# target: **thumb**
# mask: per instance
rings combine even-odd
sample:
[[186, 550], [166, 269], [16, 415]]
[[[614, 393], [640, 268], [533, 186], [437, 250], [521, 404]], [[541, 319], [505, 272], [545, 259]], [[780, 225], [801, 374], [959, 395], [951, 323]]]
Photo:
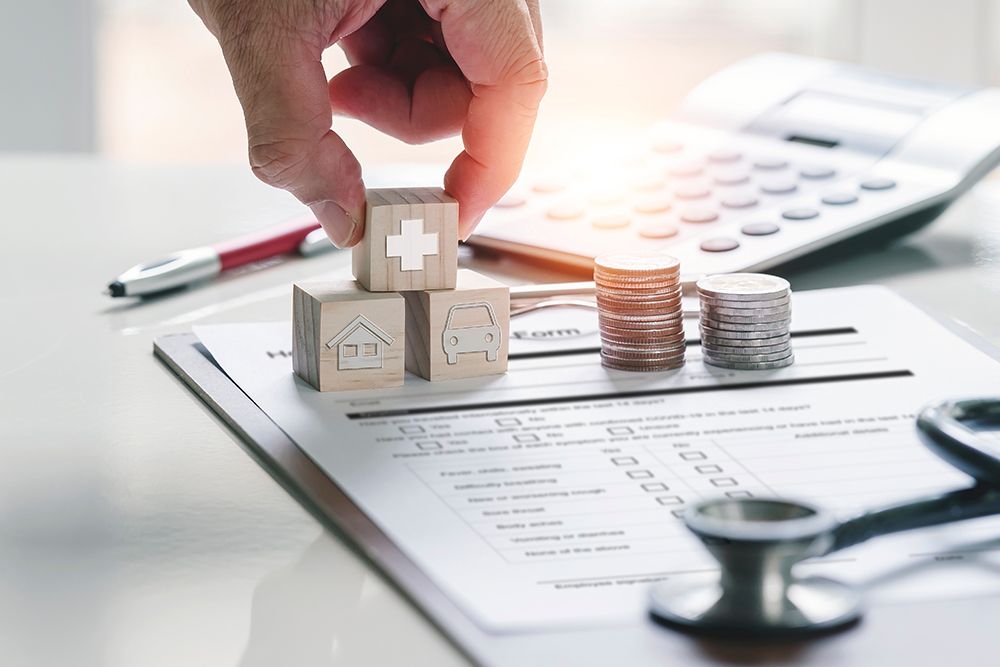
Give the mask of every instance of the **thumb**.
[[365, 196], [359, 162], [340, 137], [331, 130], [332, 114], [328, 98], [326, 77], [320, 59], [322, 49], [293, 31], [261, 25], [220, 40], [244, 113], [248, 135], [249, 158], [253, 173], [265, 183], [287, 190], [311, 209], [333, 242], [341, 248], [355, 245], [363, 235]]

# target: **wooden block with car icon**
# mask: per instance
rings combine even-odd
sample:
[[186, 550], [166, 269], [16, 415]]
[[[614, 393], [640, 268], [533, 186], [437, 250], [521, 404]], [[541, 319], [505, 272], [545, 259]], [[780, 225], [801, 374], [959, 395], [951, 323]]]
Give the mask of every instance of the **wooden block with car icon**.
[[507, 367], [510, 303], [509, 288], [497, 281], [467, 269], [459, 269], [455, 290], [427, 290], [402, 293], [406, 301], [406, 369], [429, 380], [446, 380], [504, 373]]

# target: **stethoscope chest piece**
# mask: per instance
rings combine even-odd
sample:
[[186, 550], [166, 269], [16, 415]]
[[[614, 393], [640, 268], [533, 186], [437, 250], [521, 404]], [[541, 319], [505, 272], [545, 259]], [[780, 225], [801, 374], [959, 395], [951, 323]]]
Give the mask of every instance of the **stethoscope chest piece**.
[[699, 582], [666, 582], [652, 588], [650, 596], [650, 614], [659, 622], [691, 632], [729, 636], [769, 638], [804, 636], [832, 631], [856, 621], [861, 615], [861, 596], [853, 587], [826, 578], [794, 576], [792, 569], [797, 562], [826, 552], [837, 523], [831, 516], [807, 504], [783, 500], [743, 499], [710, 501], [691, 508], [686, 518], [689, 527], [721, 565], [721, 574], [713, 579]]

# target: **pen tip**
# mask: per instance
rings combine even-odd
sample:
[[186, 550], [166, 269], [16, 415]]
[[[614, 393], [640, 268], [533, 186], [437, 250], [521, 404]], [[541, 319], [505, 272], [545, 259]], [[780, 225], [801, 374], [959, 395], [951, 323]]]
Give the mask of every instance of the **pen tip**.
[[125, 296], [125, 288], [124, 284], [119, 281], [116, 281], [109, 284], [107, 290], [104, 292], [112, 297], [121, 297]]

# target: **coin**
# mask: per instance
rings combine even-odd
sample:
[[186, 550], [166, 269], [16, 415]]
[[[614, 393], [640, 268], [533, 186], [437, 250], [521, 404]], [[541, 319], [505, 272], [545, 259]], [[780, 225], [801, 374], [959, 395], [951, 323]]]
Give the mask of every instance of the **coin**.
[[602, 335], [606, 335], [617, 336], [621, 338], [653, 337], [666, 337], [680, 335], [684, 335], [684, 329], [681, 325], [676, 326], [652, 329], [640, 327], [636, 328], [621, 327], [610, 325], [601, 325], [600, 330]]
[[686, 348], [687, 342], [683, 335], [677, 335], [669, 337], [634, 337], [616, 336], [608, 334], [602, 340], [603, 344], [619, 349], [630, 347], [635, 347], [643, 349], [660, 348], [658, 349], [677, 348]]
[[711, 337], [737, 340], [760, 339], [772, 338], [784, 335], [788, 335], [787, 327], [778, 326], [778, 328], [755, 331], [750, 331], [738, 329], [723, 329], [716, 327], [707, 326], [703, 319], [700, 329], [703, 336], [713, 336]]
[[734, 308], [710, 306], [702, 303], [701, 308], [703, 313], [721, 317], [738, 317], [743, 318], [747, 317], [760, 318], [765, 318], [770, 315], [779, 315], [783, 317], [790, 317], [790, 307], [786, 306], [758, 308]]
[[647, 363], [664, 363], [677, 361], [685, 358], [684, 352], [667, 352], [663, 353], [647, 352], [639, 352], [612, 350], [602, 348], [601, 354], [602, 358], [611, 359], [620, 362], [633, 362], [637, 364]]
[[606, 296], [599, 292], [596, 295], [596, 300], [599, 306], [604, 306], [614, 310], [621, 309], [635, 309], [648, 310], [657, 308], [667, 310], [674, 309], [681, 304], [681, 297], [675, 297], [648, 299], [643, 300], [635, 299], [623, 299]]
[[787, 341], [779, 344], [767, 346], [724, 346], [709, 344], [703, 341], [701, 346], [704, 352], [714, 355], [743, 355], [770, 354], [781, 352], [786, 352], [791, 349], [790, 342]]
[[703, 337], [701, 341], [702, 347], [716, 349], [721, 352], [728, 352], [732, 350], [744, 350], [750, 353], [766, 353], [767, 348], [777, 348], [783, 346], [789, 346], [791, 342], [788, 336], [784, 337], [777, 337], [770, 339], [754, 339], [746, 340], [724, 339], [715, 339], [707, 340]]
[[771, 347], [788, 343], [791, 335], [787, 334], [764, 338], [740, 339], [722, 337], [706, 334], [703, 329], [701, 337], [702, 346], [706, 345], [718, 347], [731, 347], [748, 348]]
[[601, 256], [595, 259], [595, 272], [614, 275], [619, 274], [658, 274], [666, 272], [678, 273], [680, 264], [677, 259], [668, 255], [658, 254], [614, 254]]
[[595, 291], [613, 294], [619, 294], [626, 295], [630, 294], [639, 295], [648, 295], [681, 292], [681, 286], [679, 279], [664, 280], [653, 282], [641, 282], [631, 283], [620, 281], [607, 281], [595, 276]]
[[606, 343], [621, 344], [631, 344], [654, 345], [669, 346], [686, 344], [686, 337], [683, 332], [675, 334], [659, 335], [652, 335], [645, 333], [638, 335], [633, 331], [630, 335], [622, 335], [608, 331], [602, 331], [602, 341]]
[[733, 370], [770, 370], [777, 369], [789, 366], [794, 363], [794, 356], [790, 355], [784, 359], [767, 362], [733, 362], [719, 361], [708, 358], [703, 359], [706, 364]]
[[771, 299], [750, 301], [744, 300], [731, 299], [723, 297], [714, 297], [704, 294], [699, 293], [699, 302], [704, 306], [745, 309], [770, 308], [784, 306], [790, 303], [790, 298], [789, 294]]
[[789, 356], [792, 352], [790, 347], [786, 347], [779, 351], [771, 353], [751, 354], [740, 353], [732, 354], [719, 353], [703, 348], [703, 354], [705, 358], [709, 358], [714, 361], [731, 362], [768, 362], [782, 360]]
[[677, 360], [665, 362], [651, 363], [646, 363], [639, 365], [608, 358], [602, 356], [602, 365], [607, 368], [617, 370], [634, 372], [638, 371], [647, 372], [658, 372], [662, 371], [675, 370], [684, 366], [685, 362], [684, 358]]
[[594, 293], [607, 299], [625, 302], [639, 302], [651, 299], [670, 299], [681, 298], [683, 294], [682, 290], [679, 286], [670, 288], [647, 290], [626, 288], [622, 289], [612, 289], [597, 285]]
[[761, 300], [771, 296], [778, 297], [789, 293], [790, 287], [788, 281], [782, 278], [765, 274], [743, 273], [723, 274], [706, 276], [698, 280], [696, 285], [699, 292], [709, 296], [720, 298], [724, 297], [734, 300], [744, 300], [748, 301]]
[[700, 319], [703, 325], [715, 329], [749, 332], [762, 332], [766, 331], [775, 332], [774, 335], [788, 330], [790, 321], [788, 318], [779, 320], [758, 322], [749, 317], [747, 321], [732, 321], [731, 319], [709, 318], [704, 316]]
[[681, 325], [683, 321], [683, 315], [669, 312], [644, 314], [635, 311], [627, 312], [619, 312], [607, 310], [599, 312], [599, 322], [607, 321], [615, 325], [634, 329], [636, 325], [641, 326], [660, 327]]

